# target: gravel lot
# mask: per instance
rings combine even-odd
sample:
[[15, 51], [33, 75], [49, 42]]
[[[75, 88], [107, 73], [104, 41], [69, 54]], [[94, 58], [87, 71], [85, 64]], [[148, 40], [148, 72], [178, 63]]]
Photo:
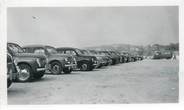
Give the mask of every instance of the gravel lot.
[[16, 83], [12, 84], [8, 91], [8, 103], [11, 104], [79, 104], [83, 103], [88, 104], [100, 104], [107, 103], [105, 104], [116, 103], [174, 103], [178, 102], [178, 95], [179, 87], [178, 82], [179, 60], [144, 60], [136, 62], [120, 64], [114, 66], [110, 66], [99, 69], [95, 69], [94, 71], [88, 72], [75, 71], [71, 74], [66, 75], [52, 75], [48, 74], [41, 80], [29, 83]]

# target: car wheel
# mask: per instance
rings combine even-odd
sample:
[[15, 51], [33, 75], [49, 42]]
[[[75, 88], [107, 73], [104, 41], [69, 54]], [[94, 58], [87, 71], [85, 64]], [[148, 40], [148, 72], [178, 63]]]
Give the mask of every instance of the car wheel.
[[32, 70], [30, 66], [26, 64], [22, 64], [18, 65], [19, 68], [20, 69], [18, 73], [18, 78], [16, 79], [20, 82], [27, 82], [32, 80], [33, 76]]
[[39, 72], [34, 75], [35, 80], [36, 79], [40, 79], [44, 76], [45, 72], [46, 71], [41, 71], [43, 72]]
[[52, 74], [58, 75], [56, 74], [61, 74], [62, 68], [60, 63], [58, 62], [54, 62], [52, 63], [51, 64], [51, 70]]
[[89, 66], [88, 70], [86, 71], [91, 71], [96, 67], [92, 66]]
[[86, 71], [90, 70], [89, 64], [87, 63], [82, 63], [80, 67], [81, 72], [82, 71]]
[[117, 63], [115, 62], [117, 61], [113, 60], [111, 65], [115, 65]]
[[70, 68], [67, 68], [63, 69], [63, 72], [66, 74], [70, 74], [72, 71], [72, 69]]
[[104, 65], [107, 66], [108, 66], [108, 62]]

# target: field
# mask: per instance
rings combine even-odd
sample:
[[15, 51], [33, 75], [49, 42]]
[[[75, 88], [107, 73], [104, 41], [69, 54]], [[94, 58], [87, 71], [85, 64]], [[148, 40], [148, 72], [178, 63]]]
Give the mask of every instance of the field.
[[140, 61], [120, 64], [112, 66], [104, 67], [89, 72], [75, 71], [71, 74], [57, 75], [47, 74], [40, 80], [28, 83], [13, 83], [8, 90], [8, 104], [98, 104], [135, 103], [177, 103], [179, 95], [179, 83], [178, 85], [179, 78], [178, 74], [179, 68], [179, 60], [144, 60]]

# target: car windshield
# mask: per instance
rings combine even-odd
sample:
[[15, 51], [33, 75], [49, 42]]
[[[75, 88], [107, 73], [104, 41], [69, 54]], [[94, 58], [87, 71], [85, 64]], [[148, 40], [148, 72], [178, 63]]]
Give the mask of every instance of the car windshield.
[[93, 55], [98, 55], [98, 53], [92, 50], [93, 51], [88, 51]]
[[106, 54], [102, 52], [99, 52], [100, 55], [104, 55], [105, 57]]
[[9, 49], [14, 53], [23, 53], [24, 52], [23, 47], [22, 49], [19, 45], [13, 44], [8, 44]]
[[90, 55], [91, 53], [86, 50], [81, 50], [81, 52], [85, 55]]
[[79, 55], [83, 55], [84, 53], [83, 54], [82, 50], [76, 49], [76, 51]]
[[111, 55], [106, 51], [102, 51], [102, 53], [104, 53], [106, 55]]
[[48, 52], [49, 53], [56, 54], [57, 52], [57, 50], [55, 48], [51, 47], [46, 47], [46, 49]]

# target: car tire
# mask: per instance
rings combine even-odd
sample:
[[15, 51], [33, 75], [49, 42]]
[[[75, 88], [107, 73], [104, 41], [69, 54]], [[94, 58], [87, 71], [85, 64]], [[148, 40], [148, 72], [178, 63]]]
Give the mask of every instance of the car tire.
[[44, 76], [45, 72], [46, 71], [41, 71], [43, 72], [39, 72], [34, 75], [35, 80], [36, 79], [40, 79]]
[[62, 70], [64, 71], [63, 72], [66, 74], [70, 74], [72, 71], [72, 69], [66, 68]]
[[116, 64], [116, 60], [113, 60], [111, 65], [115, 65]]
[[52, 62], [51, 65], [51, 70], [52, 74], [56, 75], [61, 74], [62, 70], [62, 68], [61, 63], [57, 62]]
[[89, 66], [89, 69], [86, 71], [91, 71], [96, 67], [92, 66]]
[[81, 64], [80, 69], [82, 71], [89, 71], [93, 70], [91, 66], [89, 65], [90, 64], [85, 62]]
[[98, 64], [100, 65], [96, 68], [100, 68], [104, 65], [100, 64]]
[[33, 78], [33, 74], [32, 69], [29, 65], [25, 64], [21, 64], [17, 66], [20, 68], [18, 69], [20, 69], [18, 73], [19, 74], [17, 80], [20, 82], [28, 82], [32, 80]]
[[108, 61], [107, 63], [103, 66], [108, 66]]

